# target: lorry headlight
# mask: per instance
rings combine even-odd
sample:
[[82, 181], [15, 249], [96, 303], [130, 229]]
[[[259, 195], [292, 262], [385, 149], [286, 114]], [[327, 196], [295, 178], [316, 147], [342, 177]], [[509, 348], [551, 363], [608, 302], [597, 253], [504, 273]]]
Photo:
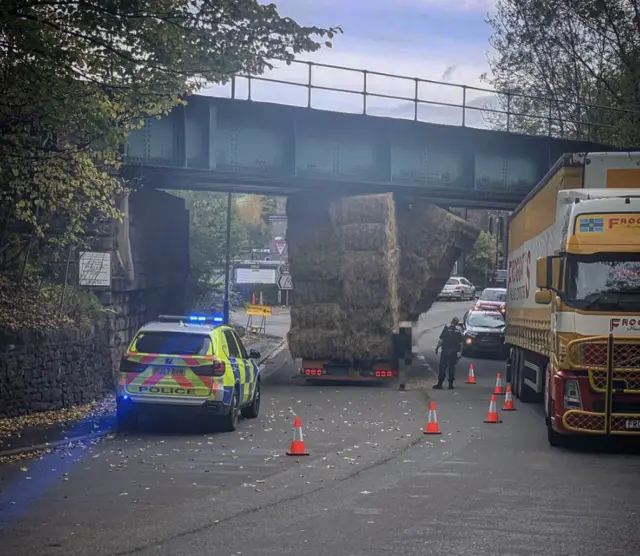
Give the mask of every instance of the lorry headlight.
[[564, 384], [564, 406], [567, 408], [582, 409], [581, 397], [580, 395], [579, 382], [576, 380], [567, 380]]

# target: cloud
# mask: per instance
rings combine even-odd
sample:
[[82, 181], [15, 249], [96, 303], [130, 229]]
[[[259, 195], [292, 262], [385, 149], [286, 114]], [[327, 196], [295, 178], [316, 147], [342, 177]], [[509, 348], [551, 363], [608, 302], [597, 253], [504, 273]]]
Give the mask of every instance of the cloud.
[[486, 12], [494, 11], [497, 0], [459, 0], [455, 1], [447, 0], [411, 0], [412, 2], [419, 3], [428, 6], [442, 6], [454, 11], [466, 11], [487, 13]]
[[[391, 6], [378, 0], [370, 0], [366, 3], [356, 0], [351, 4], [334, 0], [296, 0], [295, 3], [279, 2], [280, 12], [306, 24], [311, 22], [299, 20], [296, 14], [307, 8], [329, 8], [318, 25], [330, 25], [347, 19], [355, 30], [336, 38], [334, 46], [300, 58], [315, 63], [311, 70], [312, 85], [341, 91], [312, 90], [312, 108], [362, 114], [364, 75], [363, 70], [367, 70], [367, 114], [410, 119], [414, 118], [416, 78], [418, 83], [418, 96], [423, 102], [418, 105], [418, 120], [459, 126], [463, 120], [462, 99], [468, 107], [464, 115], [466, 126], [487, 127], [487, 114], [473, 108], [498, 108], [498, 98], [489, 92], [479, 76], [488, 70], [485, 56], [488, 32], [480, 10], [493, 3], [488, 0], [447, 1], [448, 11], [443, 12], [444, 0], [398, 0]], [[307, 107], [309, 66], [297, 63], [289, 66], [279, 63], [275, 69], [264, 74], [262, 78], [298, 84], [285, 84], [251, 80], [251, 100]], [[409, 21], [425, 24], [415, 26], [415, 38], [408, 41], [408, 34], [380, 24], [380, 11], [399, 9], [401, 29], [410, 30]], [[248, 80], [239, 78], [236, 82], [235, 98], [248, 98]], [[227, 85], [209, 88], [201, 94], [229, 97], [231, 87]], [[472, 17], [468, 15], [451, 15], [451, 8], [455, 5], [457, 11], [462, 5], [479, 12]], [[457, 30], [437, 34], [438, 27]], [[424, 26], [429, 32], [418, 33]], [[390, 19], [386, 14], [381, 20]]]

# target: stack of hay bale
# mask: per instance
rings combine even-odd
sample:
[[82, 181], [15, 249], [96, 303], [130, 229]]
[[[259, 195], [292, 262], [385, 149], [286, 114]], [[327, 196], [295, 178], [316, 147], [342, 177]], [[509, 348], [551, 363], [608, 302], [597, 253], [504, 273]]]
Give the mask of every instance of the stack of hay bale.
[[415, 321], [431, 307], [446, 282], [455, 263], [462, 254], [471, 250], [479, 235], [479, 230], [468, 222], [422, 199], [411, 200], [396, 199], [396, 213], [400, 253], [400, 288], [401, 314], [403, 320]]
[[313, 359], [362, 360], [390, 360], [392, 355], [392, 333], [398, 330], [399, 320], [415, 320], [430, 307], [449, 276], [450, 270], [461, 251], [471, 248], [479, 232], [464, 221], [435, 206], [422, 202], [395, 201], [392, 194], [374, 195], [327, 199], [319, 195], [305, 193], [289, 197], [287, 204], [289, 262], [294, 287], [291, 311], [291, 328], [287, 338], [292, 356]]

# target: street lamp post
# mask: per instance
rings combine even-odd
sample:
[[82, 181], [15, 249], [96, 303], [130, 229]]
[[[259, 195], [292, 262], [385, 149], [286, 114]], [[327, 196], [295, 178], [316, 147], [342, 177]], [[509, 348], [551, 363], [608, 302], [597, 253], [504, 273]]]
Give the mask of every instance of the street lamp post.
[[231, 243], [231, 226], [232, 204], [232, 194], [230, 191], [227, 196], [226, 230], [226, 246], [225, 267], [224, 288], [223, 315], [224, 323], [228, 325], [230, 322], [230, 265]]

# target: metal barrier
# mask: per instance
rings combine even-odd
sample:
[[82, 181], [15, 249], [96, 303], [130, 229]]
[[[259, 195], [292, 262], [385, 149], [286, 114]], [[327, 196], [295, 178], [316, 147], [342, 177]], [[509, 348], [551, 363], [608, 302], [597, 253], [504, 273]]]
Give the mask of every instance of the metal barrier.
[[614, 402], [614, 394], [629, 394], [640, 395], [640, 338], [632, 337], [615, 337], [611, 334], [607, 337], [591, 337], [572, 341], [567, 345], [566, 360], [570, 368], [580, 371], [587, 371], [591, 390], [604, 394], [604, 403], [598, 405], [591, 411], [572, 409], [566, 412], [563, 417], [563, 423], [566, 428], [574, 432], [606, 435], [640, 435], [640, 406], [628, 408], [635, 412], [627, 412], [624, 405], [617, 406]]
[[[418, 108], [422, 105], [456, 108], [462, 109], [461, 127], [467, 127], [467, 111], [495, 114], [503, 117], [505, 121], [501, 124], [505, 131], [523, 133], [521, 126], [514, 127], [514, 119], [523, 119], [546, 123], [546, 131], [543, 135], [554, 136], [554, 130], [558, 127], [573, 126], [574, 139], [589, 138], [594, 130], [616, 130], [615, 126], [601, 122], [569, 119], [554, 115], [554, 112], [560, 113], [568, 108], [572, 108], [579, 113], [591, 111], [603, 111], [616, 114], [620, 117], [631, 112], [627, 110], [599, 105], [572, 101], [562, 101], [545, 97], [537, 97], [506, 91], [498, 91], [490, 89], [460, 84], [456, 84], [388, 73], [306, 61], [295, 60], [290, 64], [305, 66], [306, 78], [304, 82], [293, 81], [260, 75], [239, 74], [231, 79], [231, 98], [238, 99], [238, 79], [247, 79], [247, 100], [252, 101], [252, 83], [259, 82], [282, 84], [307, 89], [307, 108], [313, 108], [313, 91], [325, 91], [357, 95], [362, 98], [362, 114], [371, 115], [368, 109], [368, 98], [382, 98], [413, 103], [413, 120], [419, 121]], [[314, 84], [314, 68], [334, 70], [359, 75], [361, 80], [361, 87], [357, 89], [340, 88], [329, 84]], [[425, 99], [420, 95], [420, 86], [424, 84], [448, 87], [462, 93], [462, 104]], [[389, 78], [413, 85], [413, 94], [409, 96], [382, 93], [371, 90], [371, 77]], [[493, 108], [469, 104], [469, 92], [478, 92], [506, 98], [501, 104], [506, 105], [506, 109]], [[521, 113], [511, 108], [516, 99], [535, 101], [532, 103], [545, 105], [544, 114]], [[541, 135], [541, 133], [527, 133], [531, 135]], [[586, 137], [581, 134], [586, 129]]]

